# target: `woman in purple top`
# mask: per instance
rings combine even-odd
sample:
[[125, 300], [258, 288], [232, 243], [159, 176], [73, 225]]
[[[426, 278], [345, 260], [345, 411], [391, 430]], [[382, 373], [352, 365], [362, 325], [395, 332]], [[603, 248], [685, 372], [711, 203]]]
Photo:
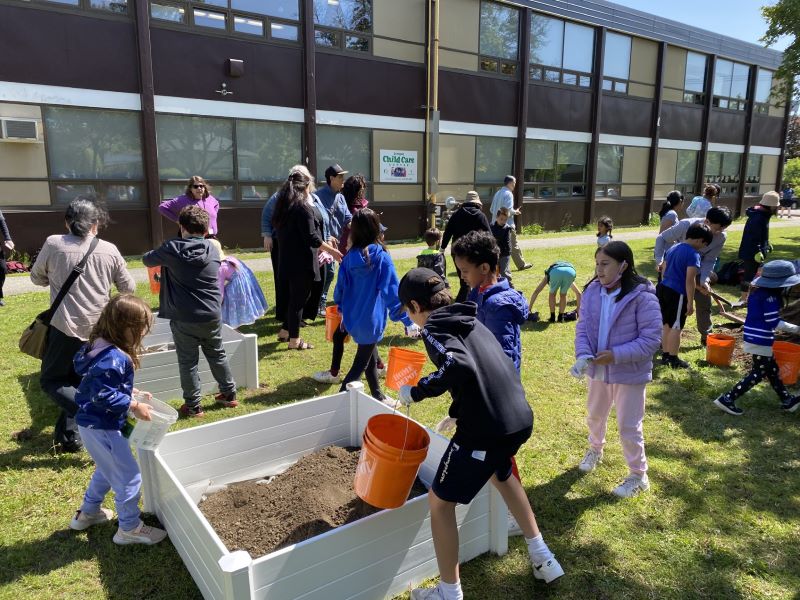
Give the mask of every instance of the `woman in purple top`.
[[198, 205], [209, 214], [209, 232], [208, 237], [214, 237], [218, 236], [217, 219], [219, 208], [219, 201], [210, 194], [210, 187], [202, 177], [194, 175], [190, 178], [184, 194], [173, 199], [162, 202], [159, 207], [159, 212], [168, 219], [177, 223], [180, 210], [189, 205]]

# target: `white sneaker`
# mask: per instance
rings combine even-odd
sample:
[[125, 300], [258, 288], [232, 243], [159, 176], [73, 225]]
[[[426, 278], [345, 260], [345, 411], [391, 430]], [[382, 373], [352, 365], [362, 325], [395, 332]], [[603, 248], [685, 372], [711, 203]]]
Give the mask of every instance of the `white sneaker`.
[[508, 536], [511, 537], [523, 535], [523, 533], [518, 523], [509, 510], [508, 515]]
[[167, 537], [167, 532], [162, 529], [145, 525], [140, 519], [139, 525], [134, 529], [129, 531], [125, 531], [119, 528], [113, 538], [113, 542], [119, 545], [138, 544], [152, 545], [161, 541]]
[[376, 369], [378, 374], [378, 377], [381, 378], [385, 379], [387, 372], [388, 368], [385, 363], [383, 367], [383, 368]]
[[325, 383], [330, 384], [339, 383], [343, 380], [341, 375], [334, 375], [328, 370], [324, 371], [315, 372], [312, 376], [314, 380], [320, 383]]
[[411, 591], [410, 600], [444, 600], [444, 595], [438, 585], [433, 588], [416, 588]]
[[86, 513], [79, 510], [76, 512], [69, 525], [72, 530], [82, 531], [96, 524], [107, 522], [113, 518], [113, 512], [109, 509], [101, 507], [98, 513]]
[[565, 574], [563, 569], [555, 557], [554, 557], [537, 566], [534, 563], [533, 570], [534, 578], [542, 580], [546, 583], [550, 583], [556, 579], [563, 576]]
[[622, 483], [612, 490], [612, 493], [616, 496], [623, 498], [633, 497], [641, 492], [646, 491], [650, 488], [649, 480], [646, 474], [640, 476], [634, 475], [630, 475], [624, 479]]
[[602, 461], [603, 455], [603, 451], [598, 451], [593, 448], [589, 448], [584, 457], [578, 466], [579, 470], [585, 473], [588, 473], [594, 470]]

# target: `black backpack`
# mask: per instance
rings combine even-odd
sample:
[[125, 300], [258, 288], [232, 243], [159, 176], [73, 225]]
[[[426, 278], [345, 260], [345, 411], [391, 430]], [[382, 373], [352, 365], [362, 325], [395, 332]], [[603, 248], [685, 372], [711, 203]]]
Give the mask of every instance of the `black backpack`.
[[739, 260], [735, 260], [723, 264], [717, 272], [718, 283], [724, 285], [739, 285], [743, 271], [743, 261]]

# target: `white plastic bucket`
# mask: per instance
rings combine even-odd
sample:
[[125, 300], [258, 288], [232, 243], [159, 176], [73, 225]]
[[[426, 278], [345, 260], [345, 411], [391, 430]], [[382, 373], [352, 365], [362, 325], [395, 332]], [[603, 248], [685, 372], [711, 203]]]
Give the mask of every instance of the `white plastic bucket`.
[[178, 420], [178, 413], [173, 407], [155, 398], [147, 399], [141, 395], [137, 395], [136, 399], [151, 406], [150, 415], [151, 421], [136, 420], [136, 424], [129, 438], [129, 443], [145, 450], [155, 450], [171, 427]]

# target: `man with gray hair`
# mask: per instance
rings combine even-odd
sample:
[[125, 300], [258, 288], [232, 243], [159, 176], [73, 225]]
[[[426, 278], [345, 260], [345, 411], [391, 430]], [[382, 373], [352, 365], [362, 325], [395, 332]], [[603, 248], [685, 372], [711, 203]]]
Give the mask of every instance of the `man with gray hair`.
[[499, 209], [504, 207], [508, 209], [509, 215], [507, 223], [511, 228], [510, 232], [511, 258], [518, 270], [530, 269], [533, 265], [526, 262], [520, 248], [517, 240], [514, 216], [521, 214], [521, 209], [514, 209], [514, 198], [513, 194], [516, 184], [516, 178], [511, 175], [507, 175], [504, 179], [504, 185], [496, 193], [493, 198], [490, 209], [491, 213], [491, 224], [495, 223]]

